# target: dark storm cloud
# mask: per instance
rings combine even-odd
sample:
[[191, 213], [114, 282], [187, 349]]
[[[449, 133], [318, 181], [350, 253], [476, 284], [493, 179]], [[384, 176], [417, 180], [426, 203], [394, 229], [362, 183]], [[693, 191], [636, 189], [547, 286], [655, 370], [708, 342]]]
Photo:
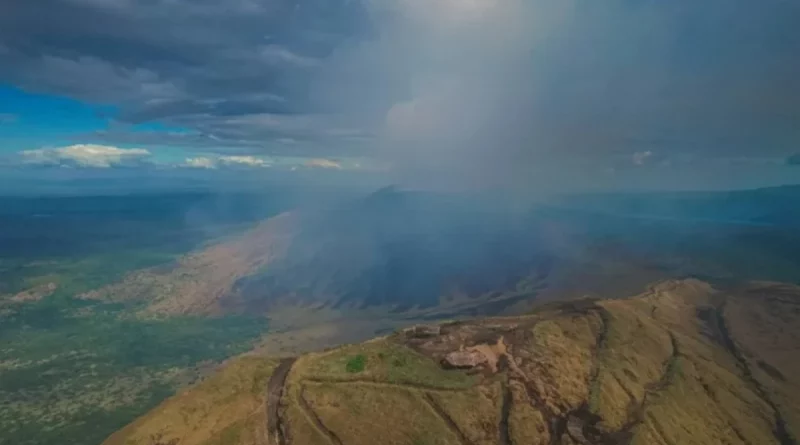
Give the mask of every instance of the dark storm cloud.
[[[0, 79], [33, 91], [65, 95], [89, 102], [113, 105], [120, 107], [119, 121], [131, 123], [158, 121], [177, 126], [185, 125], [202, 136], [195, 139], [225, 140], [232, 145], [252, 145], [264, 138], [318, 138], [316, 134], [296, 134], [298, 127], [290, 116], [316, 113], [307, 96], [307, 84], [321, 60], [341, 41], [363, 32], [365, 22], [358, 3], [345, 1], [232, 0], [224, 2], [176, 0], [44, 0], [33, 2], [4, 2], [0, 9]], [[337, 130], [337, 119], [317, 117], [312, 133], [323, 134]], [[238, 122], [236, 117], [250, 116], [251, 129]]]
[[[267, 115], [250, 115], [226, 118], [212, 115], [176, 117], [172, 121], [181, 122], [188, 128], [204, 128], [205, 132], [192, 130], [186, 131], [134, 130], [128, 125], [123, 123], [112, 125], [109, 129], [81, 135], [80, 139], [89, 142], [116, 145], [155, 147], [161, 146], [182, 147], [190, 151], [215, 152], [221, 154], [304, 156], [313, 157], [328, 153], [341, 153], [350, 154], [356, 152], [375, 136], [361, 130], [329, 129], [325, 127], [330, 117], [323, 117], [326, 122], [321, 123], [312, 115], [281, 116]], [[257, 122], [258, 119], [278, 120], [274, 122]], [[269, 127], [278, 127], [272, 132]]]
[[188, 130], [175, 133], [144, 133], [113, 129], [94, 136], [109, 142], [162, 140], [164, 144], [223, 148], [244, 153], [376, 151], [412, 178], [447, 170], [471, 181], [482, 175], [517, 181], [538, 177], [556, 182], [581, 179], [580, 173], [658, 166], [665, 171], [679, 159], [750, 157], [784, 158], [797, 150], [800, 134], [800, 2], [781, 0], [720, 0], [694, 1], [614, 0], [602, 3], [571, 0], [230, 0], [41, 0], [3, 3], [0, 7], [0, 78], [32, 90], [51, 92], [120, 107], [119, 124], [158, 121]]
[[789, 156], [786, 160], [786, 164], [792, 166], [800, 166], [800, 153]]
[[427, 32], [406, 33], [399, 29], [390, 39], [400, 57], [386, 63], [409, 68], [416, 82], [409, 98], [390, 109], [388, 121], [392, 155], [412, 166], [425, 158], [433, 170], [457, 169], [469, 182], [491, 173], [503, 180], [527, 181], [538, 176], [562, 176], [562, 182], [586, 179], [563, 172], [592, 174], [618, 155], [630, 159], [635, 153], [651, 152], [667, 158], [688, 153], [701, 156], [785, 156], [800, 141], [800, 27], [800, 3], [780, 1], [750, 2], [742, 0], [694, 2], [614, 1], [609, 2], [501, 1], [451, 1], [425, 2], [406, 0], [415, 22], [429, 25]]

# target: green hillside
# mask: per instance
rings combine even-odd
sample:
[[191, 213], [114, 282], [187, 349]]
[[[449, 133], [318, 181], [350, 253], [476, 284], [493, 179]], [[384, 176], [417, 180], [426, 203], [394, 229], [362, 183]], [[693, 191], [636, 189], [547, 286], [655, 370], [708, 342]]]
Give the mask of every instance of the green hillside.
[[633, 298], [602, 301], [584, 299], [542, 306], [529, 315], [477, 320], [411, 328], [369, 341], [280, 361], [252, 356], [236, 360], [218, 375], [174, 397], [107, 440], [104, 445], [367, 444], [461, 445], [474, 444], [795, 444], [800, 433], [800, 406], [798, 399], [800, 362], [796, 362], [800, 287], [758, 282], [740, 288], [716, 289], [698, 280], [664, 281]]

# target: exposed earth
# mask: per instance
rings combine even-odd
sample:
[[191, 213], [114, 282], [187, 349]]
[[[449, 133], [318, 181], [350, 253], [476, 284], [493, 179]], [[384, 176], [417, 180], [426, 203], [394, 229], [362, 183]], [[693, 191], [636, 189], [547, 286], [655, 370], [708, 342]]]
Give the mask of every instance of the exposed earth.
[[752, 283], [739, 287], [714, 286], [698, 280], [671, 280], [657, 283], [635, 297], [613, 300], [585, 299], [542, 305], [529, 315], [477, 319], [409, 328], [366, 342], [280, 360], [250, 354], [233, 360], [212, 378], [167, 400], [153, 411], [110, 437], [105, 445], [317, 444], [332, 445], [376, 444], [508, 445], [517, 444], [796, 444], [800, 428], [798, 340], [796, 328], [800, 311], [800, 287], [771, 283]]

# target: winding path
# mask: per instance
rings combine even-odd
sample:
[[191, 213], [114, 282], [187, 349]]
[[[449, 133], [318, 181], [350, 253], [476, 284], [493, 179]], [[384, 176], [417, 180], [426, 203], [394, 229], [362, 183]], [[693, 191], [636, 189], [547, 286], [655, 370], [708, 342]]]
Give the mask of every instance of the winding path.
[[798, 445], [797, 441], [788, 430], [786, 421], [780, 409], [762, 383], [754, 376], [745, 356], [736, 344], [730, 333], [724, 313], [725, 307], [727, 301], [723, 301], [721, 305], [715, 310], [715, 321], [719, 336], [725, 347], [735, 359], [745, 379], [751, 386], [759, 397], [774, 411], [774, 428], [773, 433], [781, 445]]
[[270, 378], [267, 385], [267, 408], [266, 410], [268, 443], [272, 445], [287, 445], [286, 431], [279, 413], [280, 401], [283, 395], [286, 380], [291, 369], [297, 358], [282, 359]]
[[319, 431], [323, 433], [332, 444], [337, 445], [343, 445], [342, 441], [339, 438], [334, 432], [327, 428], [308, 402], [305, 396], [305, 389], [304, 385], [301, 389], [299, 397], [299, 402], [300, 406], [310, 420]]
[[429, 392], [424, 392], [422, 398], [443, 421], [451, 432], [457, 437], [462, 445], [473, 445], [472, 443], [460, 429], [455, 422], [446, 412]]

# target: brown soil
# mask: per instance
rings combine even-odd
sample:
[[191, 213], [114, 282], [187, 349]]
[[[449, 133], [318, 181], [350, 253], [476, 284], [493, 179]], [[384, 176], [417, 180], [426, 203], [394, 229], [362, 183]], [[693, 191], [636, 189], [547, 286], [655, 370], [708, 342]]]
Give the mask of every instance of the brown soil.
[[282, 360], [270, 378], [267, 385], [267, 433], [270, 444], [275, 445], [286, 445], [287, 441], [286, 432], [280, 416], [280, 404], [284, 391], [285, 383], [292, 366], [297, 358], [288, 358]]

